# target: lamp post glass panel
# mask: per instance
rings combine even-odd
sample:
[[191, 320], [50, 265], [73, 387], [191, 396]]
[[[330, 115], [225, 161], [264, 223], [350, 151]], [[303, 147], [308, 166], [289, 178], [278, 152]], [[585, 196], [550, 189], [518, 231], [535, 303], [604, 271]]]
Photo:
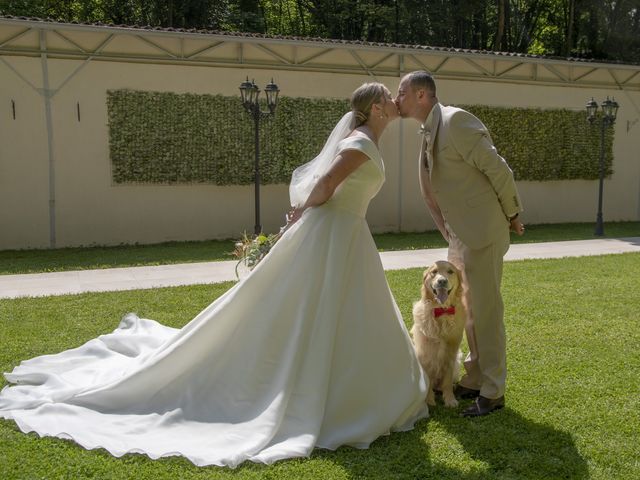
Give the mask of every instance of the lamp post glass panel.
[[255, 193], [255, 222], [254, 233], [257, 235], [263, 232], [260, 220], [260, 178], [259, 163], [260, 155], [259, 132], [259, 126], [260, 120], [268, 117], [274, 114], [277, 106], [279, 90], [277, 85], [272, 81], [266, 85], [265, 90], [266, 100], [268, 111], [261, 111], [260, 107], [259, 98], [260, 89], [253, 80], [249, 83], [248, 77], [239, 87], [241, 95], [242, 104], [244, 108], [254, 120], [254, 136], [255, 154], [254, 171]]
[[588, 121], [592, 124], [599, 120], [600, 124], [600, 145], [599, 168], [599, 186], [598, 207], [595, 232], [595, 236], [604, 236], [604, 231], [602, 210], [604, 178], [605, 172], [605, 128], [614, 124], [616, 119], [617, 113], [619, 106], [615, 99], [610, 100], [608, 96], [602, 103], [602, 114], [598, 117], [597, 112], [598, 108], [598, 104], [593, 98], [586, 104], [587, 116]]

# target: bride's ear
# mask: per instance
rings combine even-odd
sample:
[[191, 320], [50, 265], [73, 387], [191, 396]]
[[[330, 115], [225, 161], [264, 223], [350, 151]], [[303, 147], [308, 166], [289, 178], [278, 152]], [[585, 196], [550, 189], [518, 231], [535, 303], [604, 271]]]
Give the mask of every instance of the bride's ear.
[[376, 103], [372, 105], [372, 112], [371, 110], [372, 115], [379, 118], [383, 118], [384, 116], [384, 108], [382, 103]]

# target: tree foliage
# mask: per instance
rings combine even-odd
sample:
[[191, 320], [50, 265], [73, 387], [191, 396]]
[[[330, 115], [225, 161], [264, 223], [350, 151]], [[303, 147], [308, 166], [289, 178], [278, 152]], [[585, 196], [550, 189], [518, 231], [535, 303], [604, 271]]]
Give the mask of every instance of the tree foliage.
[[329, 38], [527, 53], [566, 57], [583, 57], [640, 63], [640, 0], [1, 0], [0, 14], [55, 18], [68, 21], [94, 22], [266, 33], [277, 35], [310, 36]]

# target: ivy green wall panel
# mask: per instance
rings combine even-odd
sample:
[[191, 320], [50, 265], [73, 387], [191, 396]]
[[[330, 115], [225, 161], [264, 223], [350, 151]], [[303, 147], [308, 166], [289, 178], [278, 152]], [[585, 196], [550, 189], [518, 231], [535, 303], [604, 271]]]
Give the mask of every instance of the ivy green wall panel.
[[[239, 106], [238, 97], [117, 90], [108, 92], [109, 144], [114, 184], [142, 183], [163, 184], [204, 183], [219, 185], [246, 185], [254, 182], [254, 134], [253, 119]], [[283, 97], [279, 102], [276, 115], [260, 121], [261, 165], [261, 184], [288, 183], [293, 169], [317, 155], [331, 129], [348, 108], [348, 102], [344, 100], [319, 100]]]
[[[117, 184], [185, 184], [245, 185], [254, 182], [254, 138], [253, 121], [239, 106], [237, 97], [123, 90], [110, 90], [108, 94], [109, 142], [113, 181]], [[500, 153], [509, 163], [517, 180], [547, 181], [552, 180], [590, 180], [598, 178], [599, 126], [586, 123], [583, 112], [557, 109], [503, 108], [474, 105], [461, 105], [486, 123]], [[288, 184], [293, 169], [317, 155], [332, 127], [348, 108], [348, 100], [295, 98], [282, 97], [276, 115], [260, 121], [261, 162], [261, 184]], [[613, 136], [613, 129], [607, 129], [605, 141], [605, 156], [607, 175], [611, 175]]]

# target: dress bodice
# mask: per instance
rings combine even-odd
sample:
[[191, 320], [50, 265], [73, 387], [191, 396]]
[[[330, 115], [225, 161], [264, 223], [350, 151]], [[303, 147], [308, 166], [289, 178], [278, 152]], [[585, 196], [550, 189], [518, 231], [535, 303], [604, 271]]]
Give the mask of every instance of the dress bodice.
[[353, 136], [343, 139], [338, 145], [337, 154], [349, 150], [357, 150], [362, 152], [370, 158], [346, 178], [339, 186], [332, 197], [325, 205], [330, 208], [337, 208], [355, 213], [363, 218], [366, 214], [369, 203], [379, 191], [385, 180], [384, 165], [378, 149], [371, 139], [363, 136]]

